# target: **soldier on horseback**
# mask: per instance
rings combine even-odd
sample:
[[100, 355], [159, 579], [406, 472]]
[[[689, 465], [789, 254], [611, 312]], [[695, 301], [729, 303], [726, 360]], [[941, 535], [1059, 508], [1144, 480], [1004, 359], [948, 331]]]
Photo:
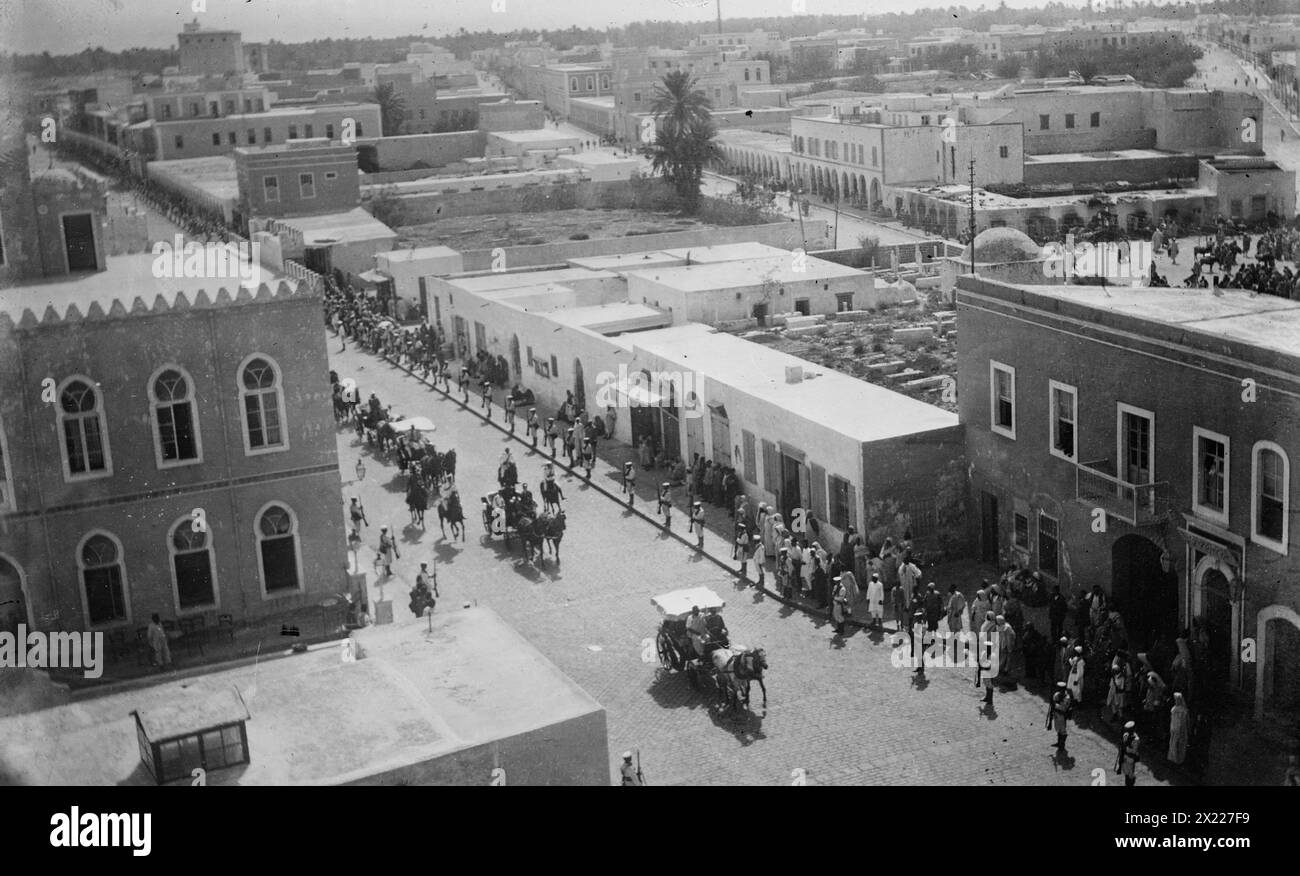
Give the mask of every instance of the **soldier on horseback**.
[[545, 474], [544, 479], [540, 488], [545, 510], [559, 509], [563, 493], [555, 477], [554, 465], [548, 462], [544, 468]]

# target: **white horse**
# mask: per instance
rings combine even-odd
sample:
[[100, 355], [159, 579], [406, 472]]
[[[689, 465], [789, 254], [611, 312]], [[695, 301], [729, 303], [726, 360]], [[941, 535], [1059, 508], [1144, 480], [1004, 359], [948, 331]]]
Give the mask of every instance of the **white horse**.
[[733, 706], [749, 708], [751, 683], [757, 680], [762, 691], [764, 709], [767, 705], [763, 672], [768, 666], [764, 648], [748, 649], [736, 645], [735, 649], [719, 648], [712, 653], [712, 659], [717, 675], [720, 697], [729, 697]]

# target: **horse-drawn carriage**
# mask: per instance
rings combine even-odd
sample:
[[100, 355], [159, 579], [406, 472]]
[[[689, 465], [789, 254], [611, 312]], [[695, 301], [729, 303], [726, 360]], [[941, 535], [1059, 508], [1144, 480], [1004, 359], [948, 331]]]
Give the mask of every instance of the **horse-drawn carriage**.
[[481, 499], [483, 522], [488, 536], [502, 536], [508, 544], [512, 536], [517, 536], [522, 542], [528, 562], [544, 558], [544, 551], [548, 546], [559, 563], [559, 546], [566, 528], [566, 517], [563, 511], [539, 511], [535, 500], [509, 488], [504, 488]]
[[751, 649], [732, 644], [719, 615], [716, 623], [709, 624], [710, 634], [701, 638], [702, 652], [697, 648], [687, 624], [695, 609], [711, 615], [725, 607], [725, 601], [709, 588], [695, 587], [652, 597], [651, 602], [659, 611], [662, 617], [655, 642], [655, 649], [664, 671], [685, 671], [692, 686], [699, 688], [701, 676], [711, 678], [718, 692], [718, 699], [733, 709], [748, 708], [751, 682], [757, 681], [762, 691], [764, 708], [766, 708], [766, 692], [762, 673], [768, 666], [764, 649]]

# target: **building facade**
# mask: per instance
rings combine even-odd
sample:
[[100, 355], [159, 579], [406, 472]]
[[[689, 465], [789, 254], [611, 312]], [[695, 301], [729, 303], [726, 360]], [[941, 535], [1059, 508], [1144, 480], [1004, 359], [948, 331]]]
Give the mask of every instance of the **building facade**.
[[959, 405], [972, 472], [973, 507], [984, 559], [1034, 568], [1070, 596], [1100, 585], [1123, 615], [1133, 654], [1203, 627], [1209, 636], [1207, 691], [1236, 691], [1253, 699], [1257, 715], [1300, 711], [1300, 559], [1289, 530], [1300, 502], [1300, 483], [1291, 473], [1300, 450], [1300, 303], [1235, 291], [1187, 297], [1169, 289], [1017, 286], [965, 276], [957, 282]]

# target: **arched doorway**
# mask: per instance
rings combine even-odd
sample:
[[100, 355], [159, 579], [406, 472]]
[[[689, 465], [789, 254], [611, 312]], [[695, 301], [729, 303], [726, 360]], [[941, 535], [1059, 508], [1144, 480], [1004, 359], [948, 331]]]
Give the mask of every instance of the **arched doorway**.
[[1171, 643], [1179, 633], [1179, 623], [1177, 576], [1173, 571], [1165, 572], [1161, 564], [1162, 548], [1144, 536], [1130, 534], [1117, 539], [1111, 548], [1112, 572], [1111, 596], [1113, 604], [1123, 617], [1130, 641], [1130, 653], [1148, 648], [1159, 634]]
[[882, 197], [880, 184], [878, 178], [872, 178], [870, 185], [870, 200], [873, 205], [882, 202]]
[[1274, 605], [1261, 610], [1258, 615], [1256, 635], [1257, 649], [1255, 714], [1257, 718], [1263, 717], [1265, 712], [1293, 716], [1300, 713], [1300, 614], [1285, 606]]
[[1209, 646], [1205, 669], [1207, 673], [1208, 692], [1212, 697], [1225, 690], [1230, 679], [1230, 668], [1235, 659], [1232, 631], [1233, 615], [1229, 579], [1219, 568], [1208, 568], [1201, 577], [1201, 603], [1197, 621], [1206, 628], [1209, 638]]
[[522, 365], [521, 358], [520, 343], [517, 335], [513, 335], [510, 344], [510, 350], [512, 373], [515, 381], [521, 381], [522, 377]]
[[31, 626], [28, 614], [23, 573], [17, 564], [0, 554], [0, 632], [7, 632], [16, 635], [19, 623]]
[[586, 411], [587, 397], [582, 364], [580, 360], [575, 357], [574, 362], [574, 378], [573, 391], [575, 404], [578, 411]]

